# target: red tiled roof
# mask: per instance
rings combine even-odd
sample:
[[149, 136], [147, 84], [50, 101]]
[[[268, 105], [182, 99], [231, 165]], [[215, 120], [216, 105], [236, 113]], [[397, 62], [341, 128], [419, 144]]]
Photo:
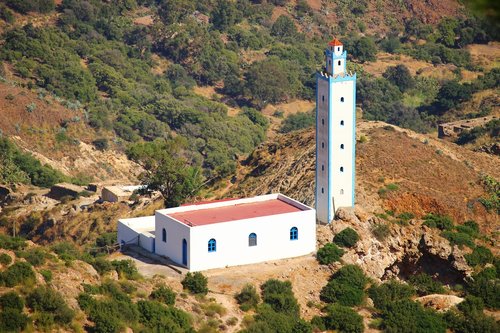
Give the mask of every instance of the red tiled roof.
[[220, 202], [231, 201], [241, 199], [239, 198], [226, 198], [224, 199], [212, 200], [195, 202], [191, 203], [187, 203], [181, 204], [181, 207], [187, 206], [200, 205], [204, 204]]
[[327, 44], [330, 46], [342, 46], [343, 44], [336, 38], [335, 38]]
[[196, 226], [247, 219], [272, 215], [282, 214], [301, 211], [300, 209], [279, 199], [272, 199], [270, 200], [217, 207], [173, 213], [167, 215], [187, 225]]

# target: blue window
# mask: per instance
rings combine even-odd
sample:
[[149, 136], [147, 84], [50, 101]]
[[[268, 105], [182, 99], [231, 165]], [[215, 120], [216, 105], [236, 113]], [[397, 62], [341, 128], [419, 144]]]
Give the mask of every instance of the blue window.
[[257, 244], [257, 235], [255, 233], [251, 233], [249, 236], [248, 241], [249, 246], [256, 246]]
[[167, 233], [165, 228], [163, 228], [162, 231], [162, 241], [165, 242], [167, 241]]
[[297, 227], [292, 227], [290, 230], [290, 240], [298, 240], [298, 231]]
[[214, 239], [210, 239], [208, 242], [208, 252], [215, 252], [216, 250], [216, 240]]

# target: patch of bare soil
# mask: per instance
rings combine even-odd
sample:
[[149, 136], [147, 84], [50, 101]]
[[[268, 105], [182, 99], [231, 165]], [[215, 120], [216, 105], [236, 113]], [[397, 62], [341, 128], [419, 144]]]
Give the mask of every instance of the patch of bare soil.
[[470, 52], [472, 58], [473, 64], [478, 65], [483, 67], [487, 70], [500, 66], [500, 42], [491, 42], [487, 44], [474, 44], [468, 45], [466, 49]]

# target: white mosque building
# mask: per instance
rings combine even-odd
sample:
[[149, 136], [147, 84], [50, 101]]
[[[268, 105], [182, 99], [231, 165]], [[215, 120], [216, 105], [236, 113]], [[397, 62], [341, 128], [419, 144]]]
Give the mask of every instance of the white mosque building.
[[262, 262], [266, 261], [300, 256], [312, 253], [316, 250], [316, 223], [330, 223], [339, 207], [350, 207], [354, 205], [355, 150], [355, 89], [356, 75], [346, 73], [346, 53], [338, 40], [334, 39], [329, 43], [326, 52], [326, 71], [317, 74], [316, 143], [316, 210], [281, 194], [270, 194], [250, 198], [222, 200], [181, 206], [156, 211], [154, 216], [124, 219], [118, 221], [118, 241], [123, 246], [132, 244], [137, 245], [148, 251], [168, 258], [175, 263], [192, 271], [196, 271]]

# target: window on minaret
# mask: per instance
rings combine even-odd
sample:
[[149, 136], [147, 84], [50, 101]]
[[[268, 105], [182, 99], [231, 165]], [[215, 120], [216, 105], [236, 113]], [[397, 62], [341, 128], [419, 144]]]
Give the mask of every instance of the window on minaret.
[[323, 104], [325, 100], [324, 95], [323, 94], [322, 99]]
[[216, 240], [214, 239], [210, 239], [208, 242], [208, 252], [215, 252], [216, 250]]
[[323, 195], [324, 192], [324, 188], [321, 188], [321, 192]]
[[344, 126], [344, 122], [342, 119], [340, 122], [341, 127], [342, 126]]
[[340, 191], [341, 196], [342, 195], [344, 194], [344, 190], [342, 188]]
[[338, 47], [337, 50], [340, 51], [340, 47]]
[[344, 149], [344, 144], [341, 144], [340, 147], [342, 149]]
[[331, 60], [329, 60], [329, 64], [331, 67]]
[[324, 165], [322, 165], [322, 171], [324, 171]]
[[322, 119], [322, 125], [324, 125], [324, 119]]
[[342, 167], [340, 167], [340, 172], [343, 172], [344, 170], [344, 168]]
[[343, 102], [344, 102], [344, 97], [341, 97], [340, 101]]
[[322, 148], [324, 148], [324, 142], [322, 142]]
[[338, 63], [339, 67], [341, 65], [341, 61], [339, 59]]

